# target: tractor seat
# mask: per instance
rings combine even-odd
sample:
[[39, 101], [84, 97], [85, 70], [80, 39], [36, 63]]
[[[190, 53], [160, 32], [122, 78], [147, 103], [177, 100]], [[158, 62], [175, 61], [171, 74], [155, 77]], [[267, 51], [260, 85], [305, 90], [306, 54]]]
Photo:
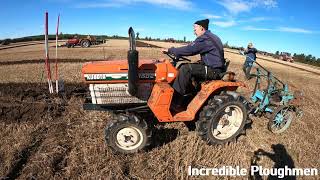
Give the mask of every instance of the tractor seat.
[[[224, 68], [222, 69], [222, 73], [220, 73], [216, 79], [214, 79], [215, 80], [219, 80], [224, 78], [223, 77], [227, 74], [234, 73], [232, 72], [227, 72], [228, 66], [229, 68], [230, 61], [226, 59], [225, 60]], [[200, 84], [203, 82], [210, 80], [213, 80], [213, 79], [200, 79], [201, 80], [196, 81], [195, 78], [192, 77], [192, 81], [194, 81], [198, 82]], [[193, 83], [194, 85], [194, 82]]]
[[[225, 58], [225, 63], [223, 68], [222, 69], [222, 73], [220, 73], [217, 79], [223, 79], [223, 78], [226, 74], [230, 74], [232, 72], [227, 72], [228, 68], [230, 64], [230, 60], [226, 59]], [[210, 80], [212, 79], [208, 79], [206, 80]]]
[[[233, 76], [234, 78], [235, 74], [234, 72], [227, 72], [228, 66], [229, 68], [230, 61], [226, 59], [225, 58], [225, 63], [224, 68], [222, 73], [220, 73], [218, 78], [214, 80], [219, 80], [223, 79], [226, 74], [229, 74], [229, 78], [231, 76]], [[196, 92], [200, 91], [201, 87], [201, 84], [204, 82], [212, 80], [213, 79], [197, 79], [193, 77], [191, 78], [192, 84], [194, 87], [196, 91]], [[186, 94], [185, 96], [191, 96], [194, 94], [192, 93], [188, 93], [190, 94]]]

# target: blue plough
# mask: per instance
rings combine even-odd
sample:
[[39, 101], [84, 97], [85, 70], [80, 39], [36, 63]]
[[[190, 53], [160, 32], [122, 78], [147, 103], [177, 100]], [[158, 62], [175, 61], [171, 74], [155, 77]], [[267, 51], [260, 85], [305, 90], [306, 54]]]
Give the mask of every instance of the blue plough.
[[[252, 77], [256, 78], [254, 89], [249, 101], [246, 102], [249, 108], [249, 115], [260, 116], [264, 115], [269, 118], [268, 127], [269, 130], [274, 133], [281, 133], [285, 131], [290, 125], [293, 119], [302, 117], [303, 113], [300, 107], [303, 96], [301, 92], [297, 91], [293, 93], [289, 91], [289, 86], [274, 76], [271, 72], [255, 61], [254, 63], [259, 66], [256, 69], [256, 74], [251, 74]], [[262, 80], [266, 80], [267, 86], [262, 87]]]

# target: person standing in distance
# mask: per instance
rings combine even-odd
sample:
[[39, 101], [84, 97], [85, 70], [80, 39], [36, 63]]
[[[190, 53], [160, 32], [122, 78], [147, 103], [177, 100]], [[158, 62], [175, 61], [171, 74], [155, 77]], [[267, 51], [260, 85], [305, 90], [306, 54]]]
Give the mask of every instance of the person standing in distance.
[[252, 43], [250, 42], [247, 47], [247, 48], [244, 52], [245, 56], [246, 54], [246, 59], [243, 65], [243, 71], [245, 75], [246, 79], [250, 79], [251, 77], [251, 76], [250, 72], [254, 62], [256, 61], [256, 57], [257, 49], [255, 48], [254, 47]]

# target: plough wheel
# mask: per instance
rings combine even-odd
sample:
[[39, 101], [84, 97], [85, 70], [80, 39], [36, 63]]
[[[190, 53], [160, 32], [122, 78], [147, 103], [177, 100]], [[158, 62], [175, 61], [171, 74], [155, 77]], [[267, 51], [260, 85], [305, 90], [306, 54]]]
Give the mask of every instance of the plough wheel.
[[294, 112], [292, 108], [288, 106], [281, 106], [277, 108], [276, 108], [274, 112], [272, 114], [268, 123], [268, 129], [272, 132], [278, 134], [284, 132], [290, 125], [294, 117]]

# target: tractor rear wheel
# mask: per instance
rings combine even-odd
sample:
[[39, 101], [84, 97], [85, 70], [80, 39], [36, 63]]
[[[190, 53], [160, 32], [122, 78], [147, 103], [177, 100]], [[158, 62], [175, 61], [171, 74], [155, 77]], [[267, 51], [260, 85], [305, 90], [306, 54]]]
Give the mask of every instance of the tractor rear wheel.
[[240, 97], [236, 98], [230, 95], [219, 95], [208, 101], [208, 105], [206, 105], [200, 113], [199, 119], [196, 123], [198, 132], [202, 139], [211, 145], [214, 144], [224, 144], [235, 140], [237, 136], [244, 132], [244, 127], [246, 123], [247, 117], [247, 110]]
[[130, 116], [121, 114], [116, 116], [113, 120], [108, 123], [105, 130], [105, 138], [106, 142], [111, 149], [117, 152], [128, 154], [137, 152], [143, 149], [150, 144], [151, 132], [147, 125], [147, 123], [143, 120], [138, 119], [136, 116], [132, 115]]
[[86, 48], [90, 47], [91, 44], [89, 40], [85, 39], [81, 41], [81, 47]]

